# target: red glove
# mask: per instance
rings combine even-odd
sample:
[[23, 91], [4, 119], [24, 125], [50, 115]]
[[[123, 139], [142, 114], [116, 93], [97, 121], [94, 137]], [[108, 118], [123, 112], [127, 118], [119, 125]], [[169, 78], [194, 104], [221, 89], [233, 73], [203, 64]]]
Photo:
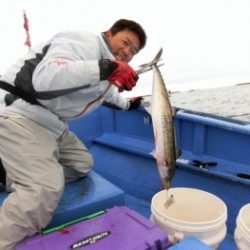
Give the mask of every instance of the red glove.
[[137, 74], [130, 65], [125, 62], [121, 61], [114, 61], [116, 64], [117, 65], [115, 70], [107, 77], [107, 80], [112, 84], [116, 85], [118, 88], [119, 92], [121, 92], [124, 90], [132, 90], [132, 89], [136, 84], [136, 83], [139, 78]]

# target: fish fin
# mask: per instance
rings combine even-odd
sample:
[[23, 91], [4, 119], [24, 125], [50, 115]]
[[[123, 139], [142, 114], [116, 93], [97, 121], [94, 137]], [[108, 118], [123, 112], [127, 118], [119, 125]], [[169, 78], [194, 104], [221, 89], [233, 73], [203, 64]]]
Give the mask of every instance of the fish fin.
[[182, 153], [181, 149], [179, 148], [174, 149], [176, 150], [176, 159], [180, 157]]
[[180, 109], [177, 107], [172, 107], [172, 117], [174, 118], [176, 114]]
[[156, 160], [156, 153], [155, 148], [154, 150], [150, 152], [150, 156], [151, 154]]

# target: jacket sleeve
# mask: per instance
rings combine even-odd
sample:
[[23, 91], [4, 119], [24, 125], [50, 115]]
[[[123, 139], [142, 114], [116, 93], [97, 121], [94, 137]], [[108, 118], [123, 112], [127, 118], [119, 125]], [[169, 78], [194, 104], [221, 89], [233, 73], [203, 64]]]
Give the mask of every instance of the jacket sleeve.
[[52, 40], [47, 53], [40, 63], [37, 66], [33, 74], [32, 80], [35, 91], [40, 93], [44, 93], [47, 97], [46, 99], [57, 97], [63, 95], [82, 89], [87, 88], [91, 85], [96, 85], [100, 83], [98, 60], [98, 44], [93, 35], [86, 39], [69, 39], [63, 35], [59, 36]]
[[118, 91], [118, 90], [115, 86], [111, 86], [111, 88], [105, 100], [104, 105], [112, 107], [118, 109], [126, 110], [128, 109], [130, 104], [128, 99], [126, 99], [123, 97], [121, 95]]

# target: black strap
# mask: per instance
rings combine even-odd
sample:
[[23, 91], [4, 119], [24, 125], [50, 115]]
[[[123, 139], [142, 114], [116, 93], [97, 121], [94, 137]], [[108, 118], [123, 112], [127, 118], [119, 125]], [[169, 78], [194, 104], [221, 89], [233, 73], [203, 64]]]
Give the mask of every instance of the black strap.
[[6, 172], [3, 166], [1, 159], [0, 160], [0, 184], [1, 182], [4, 186], [6, 183]]
[[25, 92], [19, 88], [15, 86], [10, 85], [10, 84], [3, 81], [0, 81], [0, 88], [5, 90], [14, 95], [20, 98], [33, 105], [38, 105], [42, 106], [34, 97]]

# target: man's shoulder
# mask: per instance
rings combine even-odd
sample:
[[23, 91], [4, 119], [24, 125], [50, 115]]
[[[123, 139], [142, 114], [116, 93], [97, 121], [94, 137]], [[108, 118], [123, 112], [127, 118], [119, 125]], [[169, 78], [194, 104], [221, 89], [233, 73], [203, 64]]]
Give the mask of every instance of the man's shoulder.
[[85, 39], [91, 38], [93, 39], [98, 37], [98, 35], [92, 32], [86, 31], [79, 31], [75, 30], [77, 31], [72, 30], [68, 31], [67, 30], [65, 31], [61, 31], [61, 32], [56, 34], [55, 37], [56, 38], [63, 38], [80, 39], [80, 40]]

